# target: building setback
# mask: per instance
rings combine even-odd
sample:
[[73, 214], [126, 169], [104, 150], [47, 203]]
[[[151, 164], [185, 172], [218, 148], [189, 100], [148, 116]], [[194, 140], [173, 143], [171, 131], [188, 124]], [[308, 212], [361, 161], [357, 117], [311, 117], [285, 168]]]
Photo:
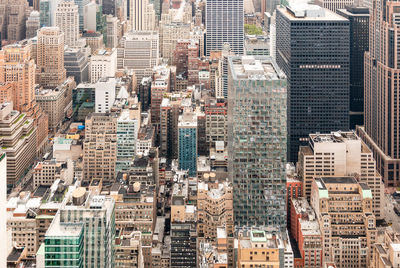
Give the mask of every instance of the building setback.
[[341, 130], [346, 131], [349, 127], [349, 62], [350, 58], [349, 41], [349, 21], [342, 17], [330, 11], [314, 5], [294, 5], [290, 7], [278, 7], [276, 15], [276, 60], [281, 69], [286, 73], [288, 82], [288, 160], [296, 163], [300, 141], [308, 137], [309, 133], [334, 131]]
[[228, 123], [228, 173], [233, 185], [233, 191], [235, 225], [240, 227], [247, 226], [265, 226], [277, 230], [286, 228], [286, 208], [285, 204], [286, 184], [285, 170], [286, 154], [286, 77], [271, 58], [265, 57], [246, 56], [229, 58]]

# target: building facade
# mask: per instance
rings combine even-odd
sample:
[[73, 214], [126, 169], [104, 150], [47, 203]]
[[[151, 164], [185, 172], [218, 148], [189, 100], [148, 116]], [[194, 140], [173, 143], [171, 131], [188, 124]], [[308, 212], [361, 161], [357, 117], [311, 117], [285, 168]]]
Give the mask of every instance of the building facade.
[[197, 126], [197, 118], [195, 114], [191, 112], [184, 112], [184, 114], [179, 117], [178, 128], [178, 136], [179, 150], [178, 154], [179, 164], [179, 168], [185, 170], [189, 170], [189, 176], [196, 176], [197, 166]]
[[251, 226], [256, 225], [285, 230], [286, 226], [286, 209], [285, 205], [286, 183], [285, 171], [286, 153], [286, 77], [271, 58], [246, 56], [229, 58], [228, 122], [228, 173], [234, 189], [233, 196], [234, 204], [235, 224], [239, 226]]
[[57, 27], [42, 27], [38, 32], [37, 38], [36, 67], [37, 67], [36, 82], [40, 85], [45, 88], [49, 88], [53, 89], [64, 82], [66, 78], [66, 71], [64, 67], [64, 33]]
[[111, 114], [104, 114], [94, 113], [87, 117], [85, 122], [86, 128], [85, 135], [85, 139], [83, 143], [83, 179], [90, 182], [92, 178], [102, 178], [104, 184], [114, 180], [115, 175], [116, 155], [117, 147], [117, 139], [116, 135], [117, 125], [117, 117]]
[[334, 132], [330, 134], [310, 134], [309, 139], [309, 145], [300, 147], [299, 158], [297, 165], [298, 174], [303, 183], [302, 196], [309, 200], [311, 195], [311, 186], [315, 177], [322, 176], [356, 176], [359, 181], [365, 183], [369, 186], [373, 196], [373, 211], [376, 217], [380, 219], [383, 202], [383, 193], [384, 191], [381, 176], [376, 170], [376, 162], [373, 157], [373, 153], [363, 141], [353, 132]]
[[337, 10], [338, 14], [348, 19], [350, 24], [350, 128], [354, 130], [356, 125], [363, 125], [364, 103], [364, 53], [369, 50], [369, 10], [365, 7], [361, 7], [347, 6], [346, 8]]
[[76, 88], [76, 83], [72, 77], [70, 77], [62, 83], [58, 85], [55, 89], [46, 89], [42, 90], [36, 94], [36, 100], [39, 105], [48, 116], [48, 124], [49, 130], [54, 132], [60, 127], [63, 122], [65, 118], [71, 116], [72, 112], [72, 90]]
[[278, 7], [276, 13], [276, 61], [288, 78], [288, 161], [297, 162], [297, 154], [301, 140], [308, 137], [309, 133], [334, 131], [341, 130], [345, 131], [349, 129], [349, 64], [350, 60], [349, 25], [348, 20], [326, 9], [311, 5], [304, 6], [293, 4], [293, 7]]
[[229, 43], [234, 54], [239, 55], [243, 55], [244, 45], [244, 0], [209, 0], [206, 4], [206, 33], [207, 31], [206, 40], [206, 55], [209, 56], [211, 51], [222, 51], [224, 43]]
[[[400, 104], [398, 100], [397, 92], [399, 88], [399, 75], [400, 63], [398, 59], [399, 49], [395, 41], [400, 32], [400, 30], [397, 26], [397, 16], [399, 16], [399, 11], [400, 3], [393, 1], [379, 1], [374, 2], [373, 8], [371, 7], [369, 30], [370, 34], [369, 51], [365, 54], [364, 63], [365, 77], [364, 128], [358, 127], [358, 133], [361, 137], [373, 151], [377, 164], [377, 169], [383, 177], [386, 186], [397, 186], [400, 182], [400, 151], [399, 134], [400, 126], [397, 114], [400, 109]], [[383, 45], [386, 39], [388, 43]]]
[[314, 179], [312, 185], [311, 204], [317, 216], [322, 236], [323, 250], [323, 263], [334, 262], [338, 268], [349, 267], [349, 266], [358, 267], [369, 267], [372, 254], [372, 247], [375, 242], [377, 234], [375, 218], [372, 212], [373, 206], [372, 193], [369, 187], [364, 183], [358, 183], [354, 177], [323, 177]]
[[[64, 39], [65, 45], [72, 46], [72, 47], [76, 45], [79, 38], [79, 32], [80, 20], [78, 10], [78, 6], [72, 1], [63, 1], [58, 4], [57, 9], [55, 13], [55, 24], [64, 34]], [[83, 20], [82, 25], [83, 27]]]

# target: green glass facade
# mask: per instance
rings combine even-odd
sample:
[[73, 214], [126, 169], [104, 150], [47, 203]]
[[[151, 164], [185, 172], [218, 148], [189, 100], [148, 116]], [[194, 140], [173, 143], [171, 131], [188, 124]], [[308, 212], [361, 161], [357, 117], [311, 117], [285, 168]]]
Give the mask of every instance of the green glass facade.
[[78, 268], [83, 267], [83, 251], [84, 247], [83, 230], [83, 225], [79, 225], [80, 230], [79, 235], [75, 236], [67, 236], [45, 237], [45, 267], [69, 267]]

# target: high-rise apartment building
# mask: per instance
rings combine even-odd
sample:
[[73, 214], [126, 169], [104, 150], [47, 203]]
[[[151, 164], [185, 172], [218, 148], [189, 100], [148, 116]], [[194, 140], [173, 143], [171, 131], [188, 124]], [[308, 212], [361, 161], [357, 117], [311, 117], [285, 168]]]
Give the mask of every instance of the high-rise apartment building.
[[386, 186], [395, 186], [400, 184], [400, 143], [399, 136], [400, 126], [398, 118], [398, 112], [400, 108], [398, 93], [400, 79], [399, 72], [400, 68], [399, 49], [396, 43], [396, 37], [400, 32], [400, 28], [397, 27], [400, 14], [400, 3], [393, 1], [382, 1], [380, 0], [375, 2], [370, 12], [369, 37], [369, 52], [366, 52], [364, 64], [365, 76], [364, 91], [365, 95], [364, 108], [364, 125], [365, 129], [359, 128], [358, 133], [361, 137], [373, 151], [377, 164], [377, 169], [383, 177]]
[[197, 117], [195, 113], [188, 111], [189, 112], [184, 111], [183, 115], [179, 116], [178, 129], [178, 136], [179, 150], [178, 154], [179, 168], [183, 170], [189, 170], [189, 176], [196, 176], [197, 168], [197, 146], [198, 126]]
[[338, 14], [348, 19], [350, 24], [350, 128], [354, 130], [356, 125], [363, 125], [364, 89], [364, 53], [369, 50], [369, 11], [367, 7], [346, 6], [346, 8], [337, 10]]
[[2, 151], [7, 154], [7, 184], [10, 185], [17, 183], [24, 175], [26, 170], [32, 165], [36, 152], [36, 127], [32, 119], [30, 119], [24, 114], [14, 110], [12, 103], [3, 103], [0, 107], [0, 144]]
[[66, 70], [64, 66], [64, 33], [57, 27], [42, 27], [38, 32], [37, 36], [37, 40], [36, 77], [36, 83], [45, 88], [55, 89], [55, 88], [66, 80]]
[[106, 36], [107, 38], [106, 43], [106, 47], [110, 48], [114, 48], [118, 46], [119, 44], [119, 24], [120, 22], [118, 18], [111, 15], [107, 15], [106, 18]]
[[86, 118], [85, 125], [86, 123], [85, 139], [83, 143], [83, 179], [90, 182], [92, 178], [102, 178], [104, 183], [108, 183], [114, 180], [115, 174], [116, 157], [117, 147], [117, 117], [111, 114], [106, 114], [94, 113]]
[[302, 191], [302, 196], [310, 199], [311, 193], [311, 186], [315, 177], [322, 176], [355, 176], [359, 181], [368, 185], [373, 195], [373, 212], [377, 218], [381, 218], [381, 211], [383, 204], [383, 185], [380, 174], [376, 170], [376, 162], [373, 157], [373, 153], [361, 139], [352, 132], [335, 132], [328, 134], [309, 134], [309, 146], [300, 146], [299, 159], [297, 166], [298, 175], [303, 184]]
[[[197, 201], [197, 222], [198, 220], [197, 229], [198, 239], [208, 241], [217, 242], [219, 228], [223, 228], [228, 236], [228, 237], [233, 238], [234, 228], [233, 223], [233, 194], [232, 183], [225, 181], [208, 182], [198, 182]], [[232, 238], [231, 245], [231, 257], [233, 257], [233, 240]], [[234, 259], [230, 259], [231, 262]]]
[[40, 14], [38, 11], [34, 10], [35, 11], [32, 11], [26, 21], [26, 37], [27, 39], [35, 37], [37, 35], [37, 31], [40, 27]]
[[206, 2], [206, 55], [209, 56], [211, 51], [222, 51], [224, 43], [229, 43], [234, 54], [238, 55], [243, 55], [244, 35], [244, 0], [210, 0]]
[[227, 108], [226, 103], [219, 103], [214, 99], [210, 99], [205, 105], [206, 129], [206, 139], [207, 147], [210, 148], [215, 146], [215, 142], [222, 141], [225, 145], [227, 141]]
[[50, 131], [56, 132], [61, 125], [65, 118], [72, 114], [72, 91], [76, 88], [76, 84], [73, 78], [70, 77], [64, 81], [64, 82], [53, 89], [44, 89], [36, 93], [36, 100], [39, 105], [48, 116], [48, 126]]
[[25, 29], [26, 17], [28, 8], [28, 1], [22, 0], [2, 0], [0, 3], [0, 30], [1, 40], [6, 40], [12, 43], [24, 39], [25, 35]]
[[64, 34], [64, 39], [65, 45], [72, 46], [72, 47], [76, 45], [79, 38], [79, 19], [78, 6], [71, 0], [66, 0], [59, 3], [56, 10], [55, 15], [55, 24]]
[[286, 155], [286, 77], [271, 58], [265, 57], [244, 56], [229, 58], [228, 122], [228, 173], [233, 185], [233, 191], [235, 225], [240, 227], [247, 226], [264, 226], [277, 230], [286, 228], [286, 209], [285, 205], [286, 183], [285, 169]]
[[115, 253], [114, 243], [115, 235], [115, 202], [113, 198], [104, 196], [94, 195], [94, 193], [86, 193], [85, 188], [77, 188], [72, 194], [71, 198], [64, 207], [59, 210], [46, 233], [45, 238], [45, 267], [102, 267], [109, 268], [114, 267]]
[[120, 47], [118, 48], [117, 65], [118, 69], [131, 69], [135, 72], [138, 83], [141, 82], [143, 77], [152, 75], [152, 71], [153, 67], [157, 66], [159, 62], [159, 36], [157, 32], [153, 31], [136, 31], [129, 33], [127, 33], [122, 37]]
[[133, 31], [150, 30], [154, 30], [155, 24], [155, 13], [153, 4], [149, 4], [149, 0], [129, 0], [129, 28]]
[[161, 66], [157, 66], [154, 70], [155, 72], [153, 76], [151, 88], [151, 105], [150, 107], [151, 111], [151, 115], [150, 122], [157, 127], [160, 123], [160, 109], [163, 99], [163, 95], [171, 90], [171, 70], [167, 66], [163, 65]]
[[367, 184], [358, 182], [354, 177], [324, 177], [317, 178], [312, 182], [311, 204], [317, 216], [322, 236], [323, 246], [323, 263], [334, 262], [338, 268], [351, 267], [369, 267], [372, 254], [372, 247], [375, 242], [377, 237], [376, 222], [375, 217], [372, 212], [373, 206], [373, 200], [372, 193]]
[[34, 100], [35, 68], [35, 64], [33, 59], [31, 59], [31, 44], [28, 40], [23, 43], [18, 43], [4, 47], [0, 54], [0, 82], [5, 83], [15, 83], [14, 91], [9, 95], [13, 98], [7, 100], [3, 99], [2, 101], [12, 101], [15, 109], [19, 111], [27, 111], [32, 108]]
[[114, 77], [105, 77], [101, 79], [95, 84], [95, 112], [98, 113], [108, 113], [111, 109], [114, 103], [116, 96], [116, 78]]
[[140, 108], [136, 105], [128, 110], [122, 111], [117, 121], [117, 153], [116, 172], [121, 171], [127, 171], [133, 163], [134, 158], [136, 153], [136, 143], [141, 121], [140, 118], [141, 112]]
[[174, 52], [176, 48], [178, 40], [186, 39], [190, 39], [190, 32], [191, 26], [189, 23], [185, 23], [180, 21], [165, 22], [161, 21], [160, 24], [160, 44], [161, 48], [160, 51], [163, 58], [167, 59], [171, 64], [173, 61]]
[[349, 28], [349, 21], [333, 12], [314, 5], [300, 5], [295, 3], [288, 7], [278, 7], [276, 13], [276, 60], [281, 69], [286, 73], [288, 82], [288, 160], [294, 163], [297, 159], [297, 154], [301, 140], [308, 137], [309, 133], [334, 131], [341, 130], [345, 131], [349, 129], [349, 63], [350, 59]]
[[29, 40], [24, 40], [5, 47], [0, 52], [0, 83], [4, 83], [0, 85], [2, 94], [0, 94], [0, 102], [12, 102], [14, 108], [18, 111], [34, 118], [37, 129], [36, 141], [37, 151], [39, 152], [43, 150], [44, 146], [47, 142], [48, 128], [48, 118], [40, 109], [35, 100], [35, 64], [32, 58], [31, 50], [32, 42]]
[[109, 77], [114, 77], [117, 70], [117, 51], [114, 47], [113, 49], [100, 49], [96, 51], [91, 55], [90, 60], [90, 79], [91, 83], [95, 83], [102, 78]]

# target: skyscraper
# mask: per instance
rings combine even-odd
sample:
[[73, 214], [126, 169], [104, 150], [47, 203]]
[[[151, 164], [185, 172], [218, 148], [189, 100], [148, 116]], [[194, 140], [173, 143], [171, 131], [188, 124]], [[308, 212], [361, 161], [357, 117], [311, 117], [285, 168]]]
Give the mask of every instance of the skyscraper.
[[233, 53], [241, 55], [243, 54], [244, 37], [244, 13], [243, 0], [208, 0], [206, 3], [206, 55], [209, 56], [211, 51], [222, 51], [224, 43], [229, 43]]
[[184, 112], [179, 118], [178, 128], [179, 154], [179, 168], [185, 170], [189, 170], [189, 176], [195, 176], [197, 171], [197, 117], [195, 113], [189, 112]]
[[[72, 1], [67, 0], [59, 3], [55, 14], [56, 20], [55, 24], [57, 25], [64, 34], [65, 45], [71, 46], [75, 46], [78, 40], [79, 36], [79, 19], [78, 6]], [[83, 21], [82, 24], [83, 26]]]
[[128, 29], [133, 31], [150, 30], [154, 30], [155, 22], [155, 17], [156, 15], [154, 9], [153, 4], [149, 4], [148, 0], [129, 0], [129, 25]]
[[47, 142], [48, 128], [48, 118], [40, 109], [35, 100], [35, 65], [34, 61], [31, 57], [31, 48], [32, 44], [31, 40], [24, 40], [17, 43], [3, 47], [3, 48], [0, 52], [0, 83], [3, 83], [1, 90], [2, 92], [5, 88], [8, 92], [4, 95], [0, 93], [0, 102], [8, 101], [8, 102], [12, 101], [14, 109], [33, 117], [38, 130], [37, 133], [37, 152], [43, 150]]
[[43, 27], [38, 31], [37, 40], [37, 53], [36, 68], [37, 66], [36, 81], [37, 83], [45, 88], [49, 88], [53, 89], [64, 82], [66, 78], [66, 70], [64, 67], [64, 33], [57, 27]]
[[363, 125], [364, 83], [364, 53], [369, 50], [369, 10], [365, 7], [347, 6], [346, 9], [341, 9], [337, 10], [338, 14], [348, 19], [350, 24], [350, 128], [354, 130], [356, 125]]
[[115, 252], [114, 248], [115, 230], [115, 202], [113, 198], [96, 195], [93, 193], [86, 193], [85, 188], [77, 188], [69, 197], [68, 204], [64, 206], [59, 210], [47, 231], [45, 237], [45, 267], [100, 267], [109, 268], [114, 267]]
[[139, 129], [140, 127], [140, 110], [139, 106], [135, 106], [128, 110], [123, 110], [120, 115], [117, 121], [117, 153], [116, 172], [121, 171], [128, 171], [133, 162], [135, 155], [136, 149], [135, 147]]
[[400, 184], [400, 126], [398, 113], [400, 109], [399, 95], [400, 79], [399, 71], [400, 69], [399, 47], [397, 45], [397, 37], [400, 33], [400, 29], [398, 26], [398, 16], [400, 16], [400, 2], [391, 1], [375, 0], [374, 7], [371, 11], [369, 29], [370, 33], [369, 52], [366, 51], [364, 65], [365, 75], [364, 94], [364, 123], [365, 129], [358, 127], [358, 133], [373, 151], [377, 164], [377, 169], [383, 177], [386, 186], [395, 186]]
[[286, 226], [286, 208], [285, 204], [286, 188], [285, 166], [287, 149], [286, 118], [286, 77], [271, 58], [264, 57], [245, 56], [247, 57], [232, 57], [228, 58], [229, 69], [228, 112], [228, 175], [233, 184], [234, 216], [236, 225], [240, 227], [257, 225], [271, 228], [275, 230], [284, 230]]
[[348, 130], [349, 126], [349, 62], [350, 58], [349, 41], [349, 24], [348, 20], [326, 9], [313, 5], [295, 5], [288, 7], [278, 7], [276, 14], [276, 59], [278, 64], [287, 75], [288, 87], [288, 160], [293, 162], [297, 161], [297, 154], [301, 140], [308, 137], [308, 133], [323, 132], [328, 132], [340, 130]]

